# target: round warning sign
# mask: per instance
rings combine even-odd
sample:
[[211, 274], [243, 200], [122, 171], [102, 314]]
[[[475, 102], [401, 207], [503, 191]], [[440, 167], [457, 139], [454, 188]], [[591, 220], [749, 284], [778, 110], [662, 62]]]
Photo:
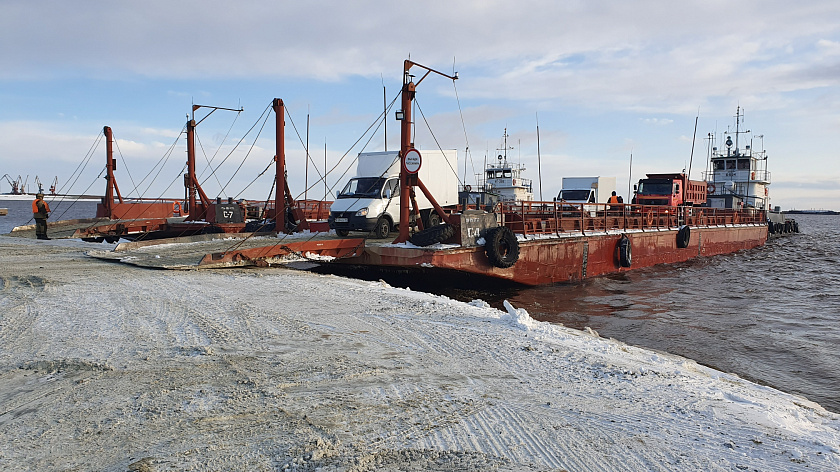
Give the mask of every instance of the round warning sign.
[[416, 174], [419, 170], [422, 163], [422, 159], [420, 154], [418, 150], [414, 149], [410, 149], [406, 154], [403, 163], [405, 171], [410, 174]]

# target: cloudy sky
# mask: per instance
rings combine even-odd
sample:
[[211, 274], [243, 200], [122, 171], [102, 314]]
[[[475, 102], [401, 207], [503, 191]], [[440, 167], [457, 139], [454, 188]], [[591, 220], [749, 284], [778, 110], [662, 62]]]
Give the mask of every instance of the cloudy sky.
[[[545, 201], [557, 195], [562, 176], [617, 176], [620, 194], [647, 172], [673, 172], [689, 168], [696, 179], [705, 170], [710, 134], [722, 148], [722, 132], [733, 128], [736, 108], [744, 111], [741, 139], [767, 150], [773, 204], [788, 208], [840, 208], [840, 1], [736, 1], [436, 1], [144, 1], [140, 2], [1, 0], [0, 19], [0, 173], [49, 185], [55, 178], [66, 193], [102, 193], [105, 149], [98, 135], [107, 124], [118, 140], [118, 181], [123, 194], [180, 196], [186, 145], [181, 133], [192, 104], [244, 109], [241, 113], [219, 110], [198, 125], [200, 171], [207, 194], [263, 199], [270, 193], [272, 170], [258, 178], [274, 154], [274, 115], [264, 113], [275, 96], [288, 104], [287, 157], [293, 194], [304, 192], [306, 128], [309, 117], [310, 186], [326, 164], [333, 169], [326, 186], [334, 187], [357, 152], [383, 150], [396, 148], [400, 137], [392, 109], [384, 126], [376, 118], [398, 93], [405, 58], [447, 73], [458, 72], [458, 81], [430, 75], [418, 88], [417, 147], [458, 149], [460, 177], [473, 184], [474, 173], [497, 154], [507, 128], [509, 158], [522, 163]], [[323, 182], [309, 190], [309, 198], [324, 197]], [[11, 190], [7, 179], [0, 179], [0, 193]]]

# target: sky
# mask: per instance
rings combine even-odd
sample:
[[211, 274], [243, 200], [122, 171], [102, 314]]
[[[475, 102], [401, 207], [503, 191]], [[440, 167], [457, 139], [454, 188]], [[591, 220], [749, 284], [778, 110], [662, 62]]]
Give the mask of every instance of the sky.
[[[734, 129], [736, 110], [743, 112], [740, 138], [767, 152], [771, 202], [785, 209], [840, 209], [840, 162], [837, 158], [840, 114], [840, 4], [834, 0], [792, 3], [787, 1], [518, 1], [335, 1], [139, 2], [3, 0], [0, 4], [0, 176], [0, 192], [9, 192], [18, 176], [33, 191], [36, 176], [46, 189], [56, 181], [61, 192], [104, 194], [105, 145], [100, 136], [105, 125], [111, 127], [117, 142], [117, 181], [123, 196], [181, 197], [187, 143], [182, 133], [193, 104], [197, 104], [198, 168], [203, 190], [210, 196], [264, 199], [270, 194], [275, 141], [271, 100], [280, 97], [287, 106], [286, 154], [290, 185], [295, 196], [328, 200], [352, 174], [353, 159], [361, 151], [397, 150], [400, 129], [394, 115], [398, 100], [382, 121], [383, 108], [399, 95], [405, 58], [458, 78], [456, 82], [433, 73], [417, 86], [414, 142], [419, 149], [457, 149], [460, 179], [474, 185], [476, 173], [503, 148], [507, 132], [507, 158], [525, 166], [537, 199], [552, 200], [560, 189], [562, 176], [616, 176], [620, 195], [647, 173], [688, 171], [699, 180], [706, 167], [710, 142], [722, 148], [723, 132]], [[209, 112], [210, 106], [244, 110]], [[326, 162], [327, 184], [318, 181]], [[312, 161], [306, 166], [306, 144]]]

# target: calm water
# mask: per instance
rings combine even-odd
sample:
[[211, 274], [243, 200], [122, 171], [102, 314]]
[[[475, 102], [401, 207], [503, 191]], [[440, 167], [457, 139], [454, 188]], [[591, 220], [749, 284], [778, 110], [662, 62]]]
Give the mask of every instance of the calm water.
[[527, 309], [534, 318], [580, 329], [589, 326], [603, 336], [688, 357], [701, 363], [783, 391], [800, 394], [840, 414], [840, 244], [840, 216], [795, 215], [801, 234], [770, 241], [763, 247], [734, 254], [703, 258], [681, 264], [636, 270], [620, 275], [588, 280], [579, 284], [566, 284], [514, 290], [471, 291], [447, 290], [447, 296], [464, 300], [481, 298], [499, 308], [506, 298], [516, 307]]
[[[53, 221], [84, 218], [91, 218], [95, 217], [97, 203], [92, 201], [55, 201], [47, 200], [52, 211], [48, 221]], [[0, 216], [0, 234], [8, 233], [16, 226], [28, 224], [35, 224], [32, 218], [31, 201], [12, 201], [0, 199], [0, 208], [4, 208], [8, 209], [8, 216]]]

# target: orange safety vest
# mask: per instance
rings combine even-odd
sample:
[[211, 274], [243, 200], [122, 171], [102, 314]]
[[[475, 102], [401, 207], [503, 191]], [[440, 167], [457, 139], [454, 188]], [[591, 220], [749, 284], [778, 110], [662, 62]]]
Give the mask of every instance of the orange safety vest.
[[[33, 214], [41, 213], [40, 212], [38, 206], [38, 201], [40, 200], [36, 198], [32, 203], [32, 208]], [[40, 201], [43, 203], [45, 213], [49, 213], [50, 209], [47, 202], [43, 200]]]
[[613, 203], [619, 203], [618, 198], [617, 196], [613, 195], [613, 197], [612, 195], [608, 201], [608, 203], [612, 204]]

